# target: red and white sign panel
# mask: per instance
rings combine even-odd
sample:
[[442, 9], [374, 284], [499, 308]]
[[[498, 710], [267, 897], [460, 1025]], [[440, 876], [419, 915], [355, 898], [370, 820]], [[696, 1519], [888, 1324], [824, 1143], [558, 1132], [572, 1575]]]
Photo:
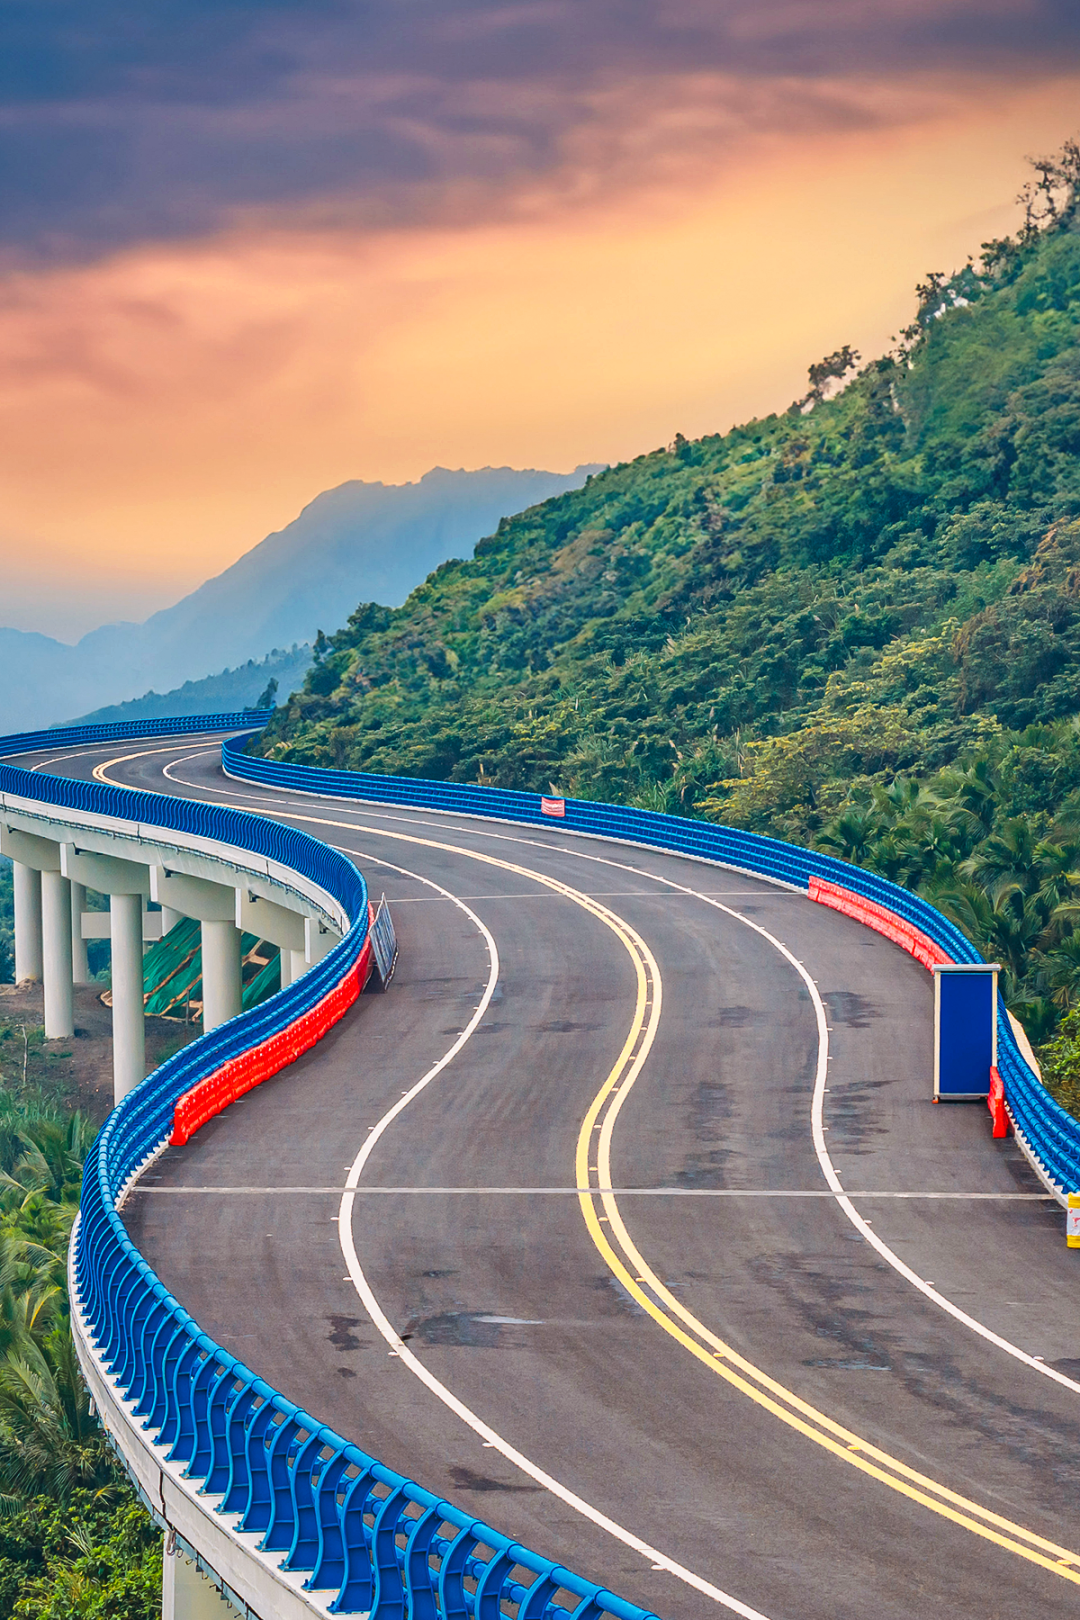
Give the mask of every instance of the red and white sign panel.
[[565, 816], [565, 799], [546, 796], [542, 796], [540, 801], [542, 815], [561, 818]]

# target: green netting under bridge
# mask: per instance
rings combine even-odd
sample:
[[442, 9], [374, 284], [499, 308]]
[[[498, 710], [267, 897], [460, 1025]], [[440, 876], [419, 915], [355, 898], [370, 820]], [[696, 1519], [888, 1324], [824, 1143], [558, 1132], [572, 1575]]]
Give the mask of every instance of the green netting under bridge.
[[[200, 1018], [202, 1013], [202, 965], [199, 922], [183, 918], [166, 935], [147, 950], [143, 959], [145, 1010], [148, 1014], [191, 1020]], [[241, 942], [242, 961], [243, 1007], [246, 1011], [280, 989], [280, 954], [276, 946], [245, 932]]]

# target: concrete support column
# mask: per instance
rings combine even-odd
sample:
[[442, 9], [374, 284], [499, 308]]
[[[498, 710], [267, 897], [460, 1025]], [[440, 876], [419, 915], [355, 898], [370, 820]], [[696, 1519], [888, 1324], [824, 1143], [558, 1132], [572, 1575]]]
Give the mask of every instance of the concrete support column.
[[74, 881], [70, 882], [72, 931], [72, 976], [75, 984], [84, 984], [90, 982], [87, 955], [87, 944], [82, 935], [82, 915], [86, 905], [85, 898], [86, 890], [83, 884]]
[[72, 962], [72, 921], [70, 884], [59, 871], [42, 871], [41, 876], [41, 892], [45, 1034], [47, 1039], [72, 1037], [74, 1032]]
[[241, 933], [232, 922], [203, 920], [201, 926], [203, 1009], [204, 1034], [238, 1014], [242, 1008], [241, 963]]
[[16, 981], [41, 980], [43, 972], [42, 913], [41, 900], [41, 875], [39, 871], [16, 860], [13, 864], [13, 878], [15, 921], [15, 969]]
[[144, 898], [139, 894], [113, 893], [110, 898], [112, 977], [112, 1011], [114, 1070], [114, 1102], [119, 1103], [146, 1075], [145, 1045], [142, 923]]
[[161, 909], [162, 925], [162, 933], [163, 937], [182, 920], [183, 914], [179, 911], [162, 904]]
[[162, 1620], [226, 1620], [237, 1612], [186, 1556], [178, 1550], [170, 1553], [166, 1550], [163, 1561]]
[[281, 976], [281, 989], [285, 988], [300, 978], [307, 968], [304, 951], [291, 949], [283, 946], [280, 950]]

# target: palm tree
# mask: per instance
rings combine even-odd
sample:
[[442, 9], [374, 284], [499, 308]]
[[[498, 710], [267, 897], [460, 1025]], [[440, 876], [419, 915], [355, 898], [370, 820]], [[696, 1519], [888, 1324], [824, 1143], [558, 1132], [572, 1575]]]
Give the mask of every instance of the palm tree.
[[56, 1202], [77, 1204], [81, 1183], [82, 1164], [96, 1134], [96, 1129], [86, 1117], [77, 1112], [65, 1118], [43, 1110], [7, 1132], [8, 1163], [4, 1165], [4, 1180], [26, 1191], [42, 1191]]
[[882, 829], [880, 817], [867, 808], [849, 807], [823, 828], [818, 835], [816, 841], [819, 847], [844, 859], [860, 864], [869, 864], [872, 858], [870, 852]]
[[1059, 830], [1059, 838], [1042, 840], [1036, 845], [1034, 853], [1037, 873], [1039, 898], [1052, 914], [1072, 899], [1080, 883], [1080, 841], [1077, 841], [1075, 829]]
[[888, 787], [877, 783], [872, 790], [875, 805], [884, 820], [891, 823], [906, 818], [919, 805], [926, 790], [921, 782], [916, 778], [897, 777]]
[[979, 947], [988, 959], [998, 958], [1006, 970], [1005, 999], [1023, 981], [1030, 953], [1046, 941], [1046, 920], [1037, 902], [1026, 896], [1016, 882], [1000, 881], [991, 892], [974, 883], [962, 880], [935, 893], [935, 901]]
[[1000, 779], [997, 771], [987, 759], [981, 759], [963, 772], [943, 772], [941, 779], [942, 791], [951, 798], [978, 823], [983, 835], [989, 834], [992, 830], [998, 802]]
[[40, 1346], [28, 1340], [19, 1352], [11, 1351], [0, 1364], [0, 1512], [17, 1512], [27, 1498], [43, 1494], [66, 1501], [77, 1487], [104, 1488], [112, 1478], [111, 1460], [102, 1431], [90, 1411], [90, 1396], [80, 1374], [70, 1333], [66, 1328], [55, 1328]]
[[1012, 817], [1005, 821], [998, 832], [990, 834], [963, 864], [963, 875], [973, 878], [989, 893], [1002, 882], [1016, 883], [1024, 894], [1033, 886], [1037, 861], [1035, 840], [1029, 823], [1024, 817]]
[[1034, 975], [1042, 985], [1050, 991], [1050, 998], [1056, 1007], [1067, 1012], [1080, 1001], [1080, 933], [1071, 933], [1046, 951], [1037, 955], [1033, 963]]

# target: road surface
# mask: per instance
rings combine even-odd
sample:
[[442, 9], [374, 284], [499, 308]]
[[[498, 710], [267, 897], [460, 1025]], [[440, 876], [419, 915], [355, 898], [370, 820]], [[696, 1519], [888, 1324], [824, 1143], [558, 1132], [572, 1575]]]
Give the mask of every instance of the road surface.
[[[1065, 1249], [1062, 1218], [1011, 1142], [993, 1143], [984, 1107], [931, 1105], [932, 979], [882, 938], [800, 895], [702, 863], [544, 829], [292, 794], [224, 778], [215, 739], [125, 743], [20, 762], [273, 814], [347, 851], [392, 907], [402, 952], [390, 992], [366, 996], [315, 1050], [160, 1159], [124, 1209], [134, 1242], [203, 1328], [291, 1399], [382, 1460], [514, 1537], [670, 1620], [733, 1612], [788, 1620], [1050, 1620], [1080, 1607], [1080, 1254]], [[579, 1197], [579, 1179], [613, 1193]]]

